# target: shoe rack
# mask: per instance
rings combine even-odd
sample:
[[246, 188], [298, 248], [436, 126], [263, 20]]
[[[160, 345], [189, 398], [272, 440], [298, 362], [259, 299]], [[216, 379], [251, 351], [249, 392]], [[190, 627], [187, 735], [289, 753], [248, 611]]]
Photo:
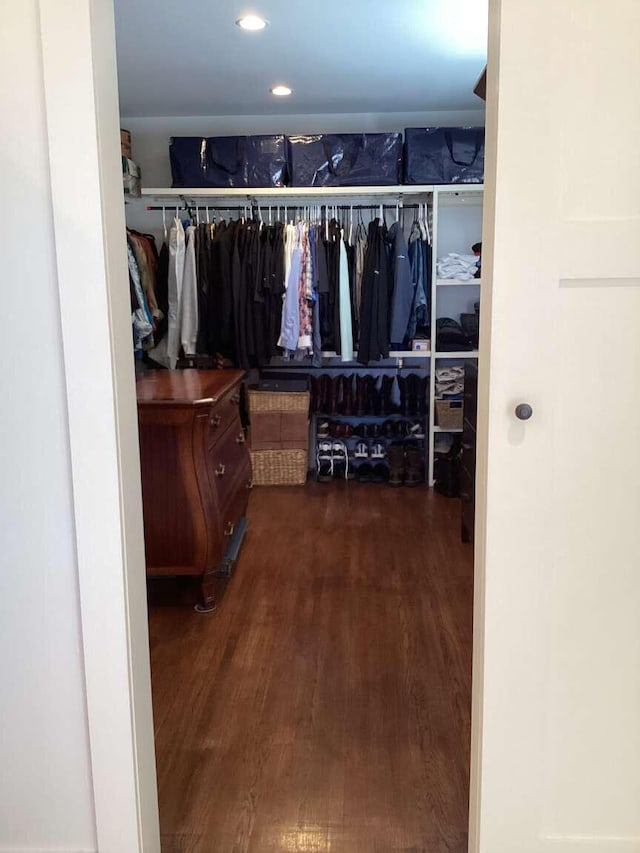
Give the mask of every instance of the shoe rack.
[[320, 483], [337, 479], [353, 479], [362, 482], [389, 483], [395, 486], [415, 486], [425, 483], [428, 466], [427, 444], [428, 406], [430, 378], [427, 359], [422, 366], [381, 368], [340, 369], [315, 373], [310, 376], [312, 423], [311, 446], [316, 448], [315, 458], [310, 460], [312, 469]]

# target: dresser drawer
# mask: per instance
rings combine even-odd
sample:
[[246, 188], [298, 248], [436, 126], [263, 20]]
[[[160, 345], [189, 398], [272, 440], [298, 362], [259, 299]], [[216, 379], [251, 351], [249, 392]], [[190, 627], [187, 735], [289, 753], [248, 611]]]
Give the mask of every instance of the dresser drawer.
[[213, 448], [231, 425], [235, 419], [239, 419], [240, 387], [238, 386], [229, 392], [219, 401], [211, 407], [209, 418], [209, 437], [208, 439], [209, 449]]
[[251, 468], [248, 463], [236, 481], [233, 488], [229, 503], [222, 509], [221, 516], [223, 539], [223, 553], [226, 552], [229, 542], [233, 535], [235, 527], [242, 517], [246, 515], [248, 501], [252, 485]]
[[241, 473], [246, 467], [250, 472], [250, 459], [244, 434], [238, 417], [231, 422], [230, 427], [220, 438], [209, 451], [210, 479], [217, 494], [219, 511], [221, 512], [226, 507], [233, 495], [236, 484]]

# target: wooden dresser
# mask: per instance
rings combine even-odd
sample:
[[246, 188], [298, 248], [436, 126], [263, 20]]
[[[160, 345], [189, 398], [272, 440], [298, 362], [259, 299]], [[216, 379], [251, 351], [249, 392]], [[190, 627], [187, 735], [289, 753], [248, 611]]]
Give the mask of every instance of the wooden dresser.
[[151, 576], [182, 575], [198, 576], [201, 580], [201, 609], [213, 609], [215, 579], [238, 525], [243, 521], [252, 482], [251, 463], [239, 415], [240, 383], [244, 374], [239, 370], [164, 370], [147, 373], [137, 380], [137, 393], [147, 574]]

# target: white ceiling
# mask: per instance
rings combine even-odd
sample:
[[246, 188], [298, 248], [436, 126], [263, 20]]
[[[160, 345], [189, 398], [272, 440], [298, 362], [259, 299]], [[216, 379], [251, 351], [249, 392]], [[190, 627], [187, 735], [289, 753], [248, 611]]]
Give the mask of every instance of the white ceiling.
[[[486, 60], [487, 0], [249, 0], [247, 6], [240, 0], [115, 0], [121, 112], [124, 116], [182, 116], [392, 112], [478, 109], [482, 103], [471, 92]], [[256, 12], [270, 21], [266, 30], [258, 33], [243, 32], [233, 23], [244, 12]], [[286, 83], [295, 91], [290, 98], [273, 98], [268, 89], [275, 83]]]

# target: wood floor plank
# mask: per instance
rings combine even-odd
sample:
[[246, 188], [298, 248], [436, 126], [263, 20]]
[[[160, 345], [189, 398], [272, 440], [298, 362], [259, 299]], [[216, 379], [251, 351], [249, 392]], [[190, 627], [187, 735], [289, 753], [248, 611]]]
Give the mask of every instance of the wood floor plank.
[[217, 613], [201, 617], [183, 603], [150, 607], [151, 659], [163, 853], [381, 853], [394, 852], [465, 853], [467, 841], [472, 625], [472, 548], [459, 540], [459, 504], [423, 488], [414, 490], [350, 483], [255, 489], [249, 506], [249, 532], [237, 567]]

